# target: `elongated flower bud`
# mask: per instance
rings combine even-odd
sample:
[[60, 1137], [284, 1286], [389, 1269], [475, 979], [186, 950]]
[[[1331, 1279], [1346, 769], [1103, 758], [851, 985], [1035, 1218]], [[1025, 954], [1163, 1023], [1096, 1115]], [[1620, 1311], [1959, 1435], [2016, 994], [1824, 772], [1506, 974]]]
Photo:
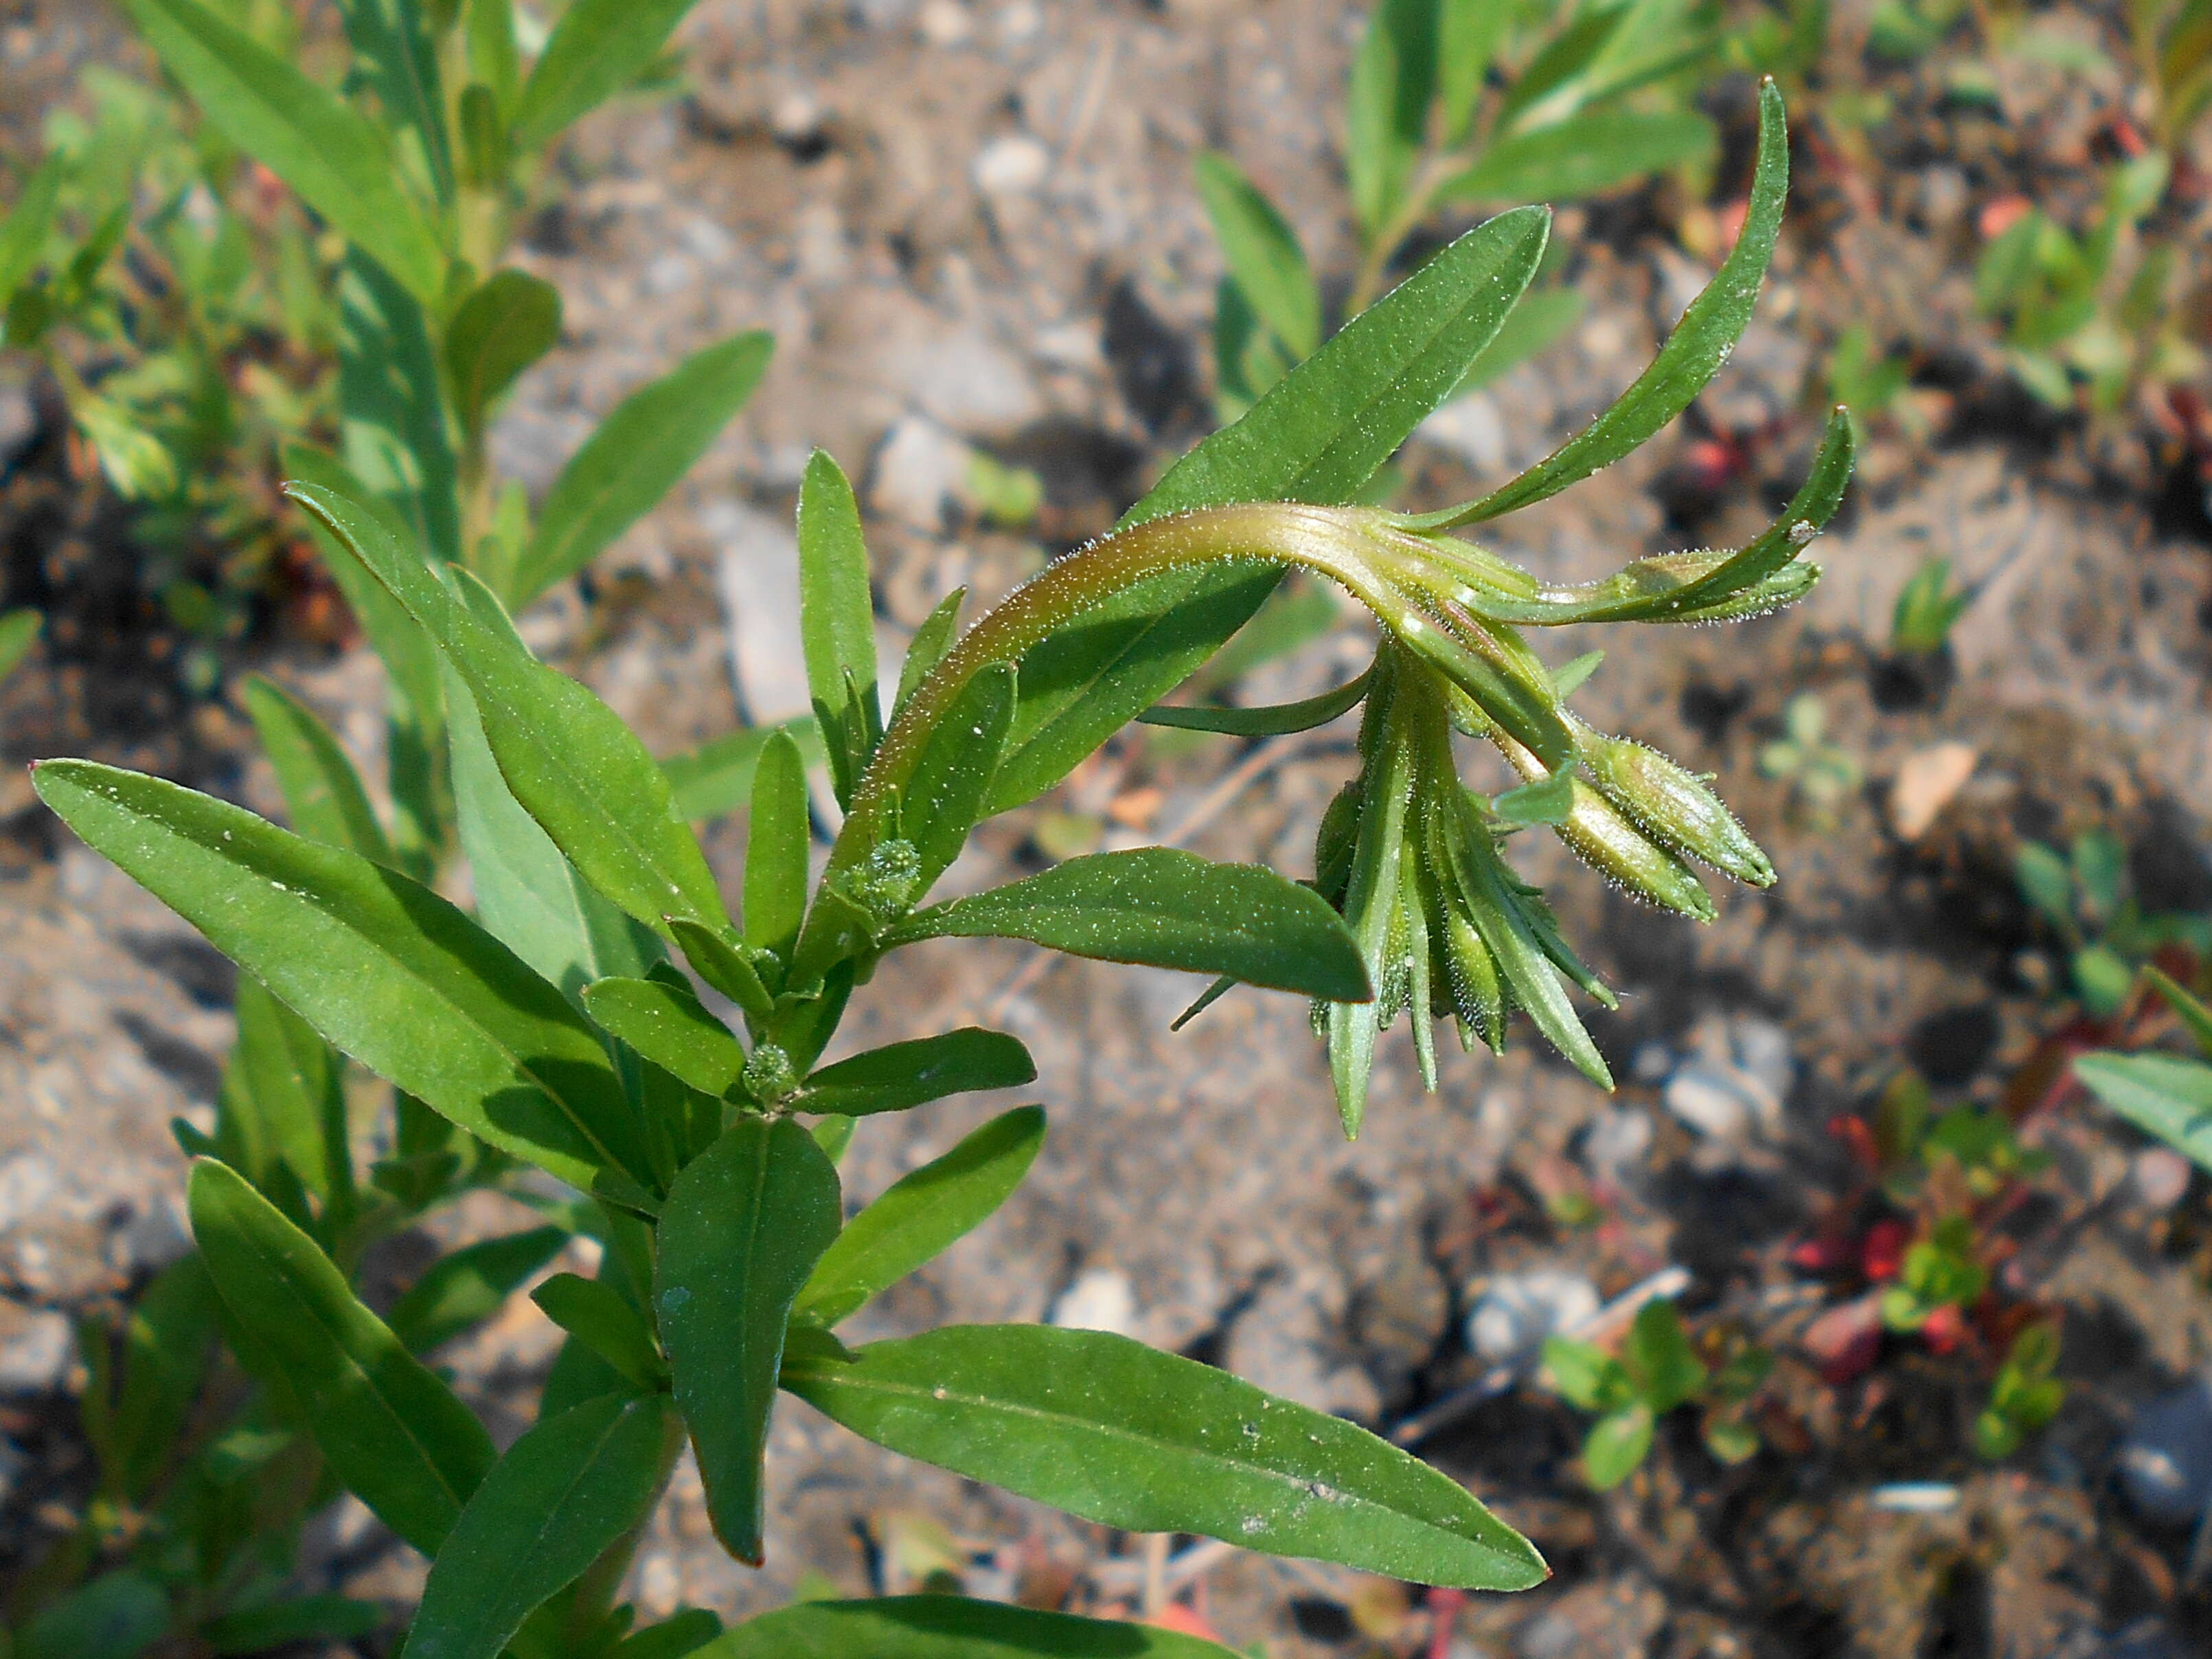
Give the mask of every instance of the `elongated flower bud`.
[[1582, 757], [1593, 781], [1607, 799], [1665, 847], [1698, 860], [1746, 884], [1764, 888], [1776, 880], [1772, 865], [1717, 796], [1696, 776], [1655, 750], [1627, 739], [1578, 732]]
[[1635, 896], [1657, 906], [1699, 921], [1711, 921], [1717, 913], [1713, 902], [1694, 872], [1673, 853], [1653, 840], [1595, 788], [1578, 778], [1573, 781], [1573, 804], [1566, 819], [1555, 827], [1559, 836], [1582, 861]]

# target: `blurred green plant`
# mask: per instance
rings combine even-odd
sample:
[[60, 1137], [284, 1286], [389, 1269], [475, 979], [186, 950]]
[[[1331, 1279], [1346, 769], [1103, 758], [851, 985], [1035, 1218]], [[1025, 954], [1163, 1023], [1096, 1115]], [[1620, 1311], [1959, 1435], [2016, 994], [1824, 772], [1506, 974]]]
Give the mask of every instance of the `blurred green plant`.
[[35, 610], [20, 608], [0, 614], [0, 682], [4, 682], [22, 663], [39, 638], [43, 627], [43, 618]]
[[[1581, 0], [1564, 7], [1524, 0], [1381, 0], [1371, 14], [1348, 78], [1343, 157], [1361, 258], [1340, 313], [1347, 319], [1372, 302], [1402, 253], [1431, 219], [1443, 210], [1540, 201], [1563, 203], [1595, 196], [1665, 171], [1707, 165], [1717, 144], [1713, 123], [1692, 106], [1693, 96], [1730, 64], [1731, 35], [1721, 6], [1701, 0]], [[1325, 338], [1328, 306], [1297, 234], [1267, 196], [1228, 156], [1208, 151], [1196, 163], [1195, 174], [1228, 269], [1218, 292], [1214, 336], [1218, 416], [1233, 421]], [[1457, 391], [1472, 392], [1559, 339], [1582, 313], [1581, 297], [1569, 289], [1534, 291], [1468, 368]]]
[[2101, 1102], [2128, 1121], [2209, 1170], [2212, 1170], [2212, 1011], [2191, 990], [2154, 966], [2143, 969], [2143, 981], [2177, 1018], [2197, 1057], [2101, 1050], [2081, 1055], [2073, 1064], [2073, 1074]]
[[1658, 1298], [1638, 1309], [1616, 1356], [1593, 1344], [1557, 1335], [1547, 1339], [1543, 1351], [1545, 1375], [1552, 1389], [1575, 1407], [1596, 1418], [1583, 1443], [1583, 1464], [1585, 1479], [1597, 1490], [1609, 1490], [1626, 1480], [1648, 1459], [1658, 1420], [1678, 1407], [1703, 1403], [1701, 1437], [1710, 1454], [1725, 1464], [1742, 1462], [1756, 1454], [1761, 1443], [1747, 1407], [1773, 1366], [1771, 1352], [1741, 1340], [1728, 1342], [1717, 1366], [1702, 1358], [1673, 1302]]
[[2014, 874], [2019, 891], [2032, 911], [2055, 935], [2064, 954], [2067, 981], [2091, 1018], [2107, 1020], [2120, 1012], [2130, 994], [2139, 969], [2163, 946], [2180, 945], [2202, 960], [2212, 956], [2212, 918], [2180, 913], [2145, 913], [2134, 893], [2125, 844], [2109, 830], [2092, 830], [2075, 836], [2065, 854], [2041, 842], [2024, 841], [2015, 854]]
[[1977, 1453], [1992, 1462], [2013, 1455], [2032, 1434], [2050, 1424], [2065, 1401], [2065, 1384], [2054, 1375], [2060, 1356], [2060, 1330], [2056, 1320], [2028, 1325], [2015, 1336], [1996, 1372], [1987, 1404], [1976, 1418], [1972, 1432]]
[[1890, 641], [1892, 651], [1903, 655], [1933, 656], [1948, 647], [1950, 633], [1977, 597], [1972, 587], [1954, 587], [1951, 583], [1952, 563], [1947, 557], [1929, 558], [1917, 566], [1900, 591], [1893, 610]]
[[1792, 698], [1784, 711], [1784, 735], [1761, 746], [1758, 763], [1763, 775], [1789, 785], [1791, 811], [1809, 826], [1826, 833], [1837, 827], [1842, 805], [1862, 787], [1864, 771], [1850, 752], [1826, 739], [1826, 714], [1816, 694], [1806, 691]]
[[[765, 1551], [763, 1459], [780, 1389], [890, 1449], [1125, 1530], [1193, 1533], [1444, 1587], [1517, 1589], [1545, 1576], [1536, 1551], [1449, 1479], [1359, 1429], [1121, 1336], [1032, 1326], [955, 1327], [848, 1349], [836, 1328], [992, 1215], [1027, 1171], [1045, 1130], [1040, 1109], [1006, 1112], [848, 1218], [835, 1163], [859, 1118], [1034, 1079], [1024, 1046], [1006, 1034], [963, 1029], [822, 1063], [850, 1000], [903, 945], [994, 936], [1309, 996], [1328, 1037], [1346, 1132], [1358, 1128], [1379, 1025], [1410, 1007], [1424, 1056], [1433, 1012], [1498, 1045], [1516, 1004], [1594, 1078], [1607, 1076], [1561, 977], [1601, 990], [1498, 848], [1509, 829], [1541, 823], [1631, 890], [1692, 916], [1712, 912], [1688, 859], [1764, 884], [1772, 869], [1704, 783], [1652, 751], [1582, 725], [1564, 705], [1594, 660], [1547, 671], [1521, 640], [1522, 626], [1725, 621], [1790, 603], [1818, 574], [1801, 556], [1840, 500], [1852, 453], [1841, 416], [1782, 520], [1741, 550], [1661, 556], [1577, 589], [1548, 585], [1449, 532], [1548, 497], [1634, 449], [1686, 407], [1741, 337], [1779, 228], [1788, 156], [1779, 94], [1763, 88], [1757, 173], [1742, 237], [1645, 374], [1584, 433], [1484, 500], [1419, 518], [1348, 505], [1492, 343], [1542, 261], [1549, 217], [1522, 208], [1469, 231], [1293, 370], [1240, 421], [1188, 453], [1111, 533], [1066, 555], [961, 631], [957, 593], [915, 637], [887, 713], [878, 690], [871, 563], [853, 491], [826, 453], [808, 464], [798, 504], [801, 643], [838, 830], [817, 861], [805, 753], [792, 732], [729, 740], [668, 774], [594, 694], [532, 656], [508, 612], [585, 563], [674, 483], [752, 386], [768, 348], [756, 335], [713, 347], [619, 407], [573, 459], [537, 513], [489, 475], [481, 438], [497, 395], [557, 334], [557, 299], [495, 258], [519, 185], [495, 172], [654, 64], [683, 5], [575, 0], [522, 77], [520, 39], [501, 0], [475, 0], [464, 20], [392, 0], [351, 12], [356, 85], [378, 88], [372, 116], [188, 0], [131, 0], [148, 38], [214, 121], [347, 236], [340, 456], [291, 449], [289, 493], [309, 515], [394, 684], [389, 825], [332, 734], [272, 685], [253, 706], [295, 829], [161, 781], [80, 760], [42, 763], [38, 793], [79, 835], [175, 908], [243, 969], [242, 1041], [215, 1135], [185, 1129], [193, 1237], [249, 1402], [281, 1429], [432, 1565], [405, 1645], [419, 1659], [799, 1653], [1066, 1652], [1100, 1638], [1079, 1621], [940, 1596], [796, 1607], [725, 1632], [698, 1612], [639, 1632], [618, 1595], [633, 1547], [688, 1439], [721, 1542], [750, 1565]], [[1158, 847], [1093, 855], [961, 898], [927, 902], [978, 822], [1038, 799], [1236, 636], [1295, 566], [1346, 588], [1381, 625], [1376, 664], [1346, 689], [1287, 708], [1182, 711], [1190, 722], [1248, 734], [1307, 728], [1366, 702], [1360, 779], [1329, 812], [1313, 884]], [[378, 1231], [486, 1184], [604, 1243], [595, 1278], [557, 1273], [533, 1295], [568, 1336], [531, 1427], [501, 1454], [469, 1406], [410, 1352], [411, 1325], [453, 1304], [433, 1275], [382, 1318], [352, 1281]], [[750, 780], [741, 907], [728, 906], [678, 799], [721, 797]], [[1526, 781], [1492, 799], [1458, 781], [1454, 732], [1489, 738]], [[347, 1060], [389, 1085], [371, 1123], [355, 1123]], [[1133, 1653], [1219, 1654], [1195, 1640], [1121, 1626]], [[455, 100], [428, 95], [428, 66], [464, 58], [477, 76]], [[468, 860], [473, 917], [432, 887], [456, 850]]]

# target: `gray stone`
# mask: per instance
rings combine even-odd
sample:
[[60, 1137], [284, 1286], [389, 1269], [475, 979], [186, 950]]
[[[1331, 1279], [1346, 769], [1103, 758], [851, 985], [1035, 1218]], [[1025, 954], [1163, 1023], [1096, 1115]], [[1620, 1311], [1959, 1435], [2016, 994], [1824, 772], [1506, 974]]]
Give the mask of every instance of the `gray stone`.
[[1540, 1358], [1545, 1339], [1581, 1325], [1596, 1313], [1601, 1303], [1594, 1283], [1581, 1275], [1559, 1268], [1539, 1268], [1501, 1276], [1490, 1281], [1469, 1316], [1467, 1334], [1469, 1348], [1489, 1364], [1531, 1369]]
[[877, 452], [870, 493], [874, 509], [920, 530], [937, 534], [944, 529], [947, 510], [962, 498], [973, 453], [962, 440], [938, 422], [923, 416], [909, 416], [895, 423]]
[[67, 1316], [58, 1311], [25, 1309], [11, 1302], [0, 1302], [0, 1395], [27, 1395], [49, 1393], [59, 1388], [66, 1374], [74, 1350], [72, 1328]]
[[726, 619], [732, 672], [744, 713], [752, 724], [764, 724], [805, 714], [811, 706], [800, 638], [793, 621], [799, 609], [799, 574], [796, 535], [786, 520], [743, 502], [726, 500], [709, 503], [701, 514], [702, 526], [718, 545], [717, 586]]
[[2124, 1487], [2131, 1503], [2148, 1517], [2171, 1522], [2195, 1522], [2212, 1502], [2212, 1382], [2201, 1377], [2152, 1401], [2138, 1411], [2120, 1446], [2116, 1460]]
[[1723, 1068], [1701, 1061], [1691, 1061], [1677, 1068], [1663, 1087], [1662, 1101], [1675, 1118], [1714, 1141], [1738, 1145], [1750, 1139], [1759, 1117], [1757, 1097], [1745, 1085], [1751, 1080], [1733, 1067]]

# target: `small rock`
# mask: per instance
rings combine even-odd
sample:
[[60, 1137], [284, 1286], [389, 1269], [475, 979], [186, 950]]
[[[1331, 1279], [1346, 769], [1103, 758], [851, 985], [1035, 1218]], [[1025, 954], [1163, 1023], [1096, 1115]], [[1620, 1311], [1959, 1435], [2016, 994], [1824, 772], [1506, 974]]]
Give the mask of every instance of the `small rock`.
[[1787, 1098], [1796, 1079], [1796, 1068], [1788, 1033], [1777, 1023], [1754, 1015], [1740, 1015], [1729, 1019], [1728, 1031], [1735, 1066], [1759, 1084], [1771, 1098], [1771, 1105], [1760, 1107], [1770, 1132], [1779, 1129], [1780, 1106]]
[[803, 715], [812, 708], [799, 631], [790, 624], [799, 606], [796, 535], [786, 520], [739, 501], [720, 501], [709, 503], [701, 514], [702, 526], [719, 546], [717, 586], [726, 618], [733, 674], [748, 720], [757, 726]]
[[164, 1194], [153, 1197], [144, 1206], [135, 1211], [111, 1240], [111, 1253], [119, 1271], [150, 1274], [189, 1254], [193, 1245], [178, 1202], [173, 1194]]
[[1662, 1099], [1668, 1110], [1680, 1121], [1715, 1141], [1739, 1145], [1750, 1138], [1763, 1113], [1762, 1091], [1756, 1081], [1735, 1066], [1721, 1066], [1693, 1060], [1679, 1066], [1663, 1087]]
[[0, 1395], [23, 1395], [49, 1393], [61, 1387], [73, 1354], [73, 1334], [70, 1320], [58, 1311], [27, 1310], [12, 1302], [0, 1301]]
[[1504, 472], [1509, 465], [1508, 439], [1503, 416], [1495, 400], [1482, 391], [1448, 403], [1420, 422], [1414, 435], [1456, 457], [1478, 476]]
[[1221, 1359], [1226, 1369], [1269, 1393], [1320, 1411], [1372, 1422], [1380, 1415], [1383, 1401], [1368, 1371], [1342, 1357], [1345, 1337], [1335, 1308], [1323, 1306], [1327, 1286], [1303, 1285], [1285, 1277], [1266, 1285], [1231, 1327]]
[[1888, 804], [1892, 826], [1900, 839], [1909, 842], [1920, 839], [1970, 779], [1978, 762], [1978, 751], [1969, 744], [1954, 740], [1940, 742], [1916, 750], [1904, 761], [1891, 787]]
[[1097, 1267], [1085, 1269], [1054, 1303], [1048, 1316], [1048, 1323], [1065, 1328], [1100, 1331], [1127, 1336], [1133, 1335], [1138, 1322], [1134, 1289], [1127, 1275], [1116, 1268]]
[[1618, 1188], [1642, 1170], [1656, 1133], [1649, 1115], [1637, 1107], [1622, 1105], [1602, 1110], [1584, 1131], [1582, 1144], [1583, 1159], [1594, 1174]]
[[0, 1232], [6, 1232], [40, 1215], [59, 1190], [59, 1175], [52, 1160], [37, 1153], [24, 1153], [0, 1162]]
[[2183, 1155], [2167, 1147], [2155, 1146], [2139, 1150], [2131, 1163], [2130, 1179], [2137, 1200], [2148, 1209], [2162, 1212], [2172, 1209], [2187, 1194], [2195, 1166]]
[[1595, 1316], [1601, 1304], [1595, 1285], [1585, 1277], [1561, 1269], [1538, 1268], [1492, 1279], [1468, 1317], [1467, 1336], [1469, 1347], [1487, 1364], [1523, 1369], [1534, 1367], [1547, 1337], [1575, 1328]]
[[2194, 1522], [2212, 1501], [2212, 1382], [2200, 1378], [2149, 1401], [2137, 1412], [2116, 1457], [2124, 1487], [2132, 1504], [2148, 1517], [2172, 1522]]
[[1841, 1386], [1863, 1374], [1873, 1364], [1880, 1352], [1883, 1328], [1880, 1309], [1881, 1293], [1878, 1290], [1825, 1310], [1805, 1331], [1799, 1344], [1830, 1386]]
[[930, 0], [921, 9], [919, 19], [920, 30], [923, 37], [930, 45], [941, 47], [958, 45], [969, 39], [973, 31], [973, 21], [966, 8], [954, 0]]
[[1676, 1056], [1666, 1044], [1655, 1041], [1639, 1044], [1632, 1056], [1631, 1067], [1632, 1075], [1638, 1083], [1656, 1086], [1664, 1082], [1676, 1063]]
[[925, 416], [902, 417], [891, 428], [876, 453], [870, 498], [874, 508], [913, 527], [934, 534], [944, 531], [947, 508], [958, 501], [972, 463], [972, 450], [959, 438]]
[[971, 171], [975, 184], [988, 195], [1027, 195], [1042, 185], [1050, 169], [1050, 155], [1043, 144], [1033, 137], [1016, 133], [993, 141], [977, 155]]

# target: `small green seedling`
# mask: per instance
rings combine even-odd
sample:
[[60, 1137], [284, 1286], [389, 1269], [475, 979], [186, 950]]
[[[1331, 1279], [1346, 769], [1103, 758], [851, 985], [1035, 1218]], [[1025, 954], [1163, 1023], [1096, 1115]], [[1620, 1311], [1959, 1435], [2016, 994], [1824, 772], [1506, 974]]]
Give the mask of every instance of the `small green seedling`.
[[1978, 1454], [1990, 1462], [2000, 1461], [2015, 1453], [2029, 1436], [2050, 1424], [2065, 1401], [2065, 1385], [2055, 1374], [2060, 1354], [2059, 1327], [2055, 1320], [2028, 1325], [2014, 1338], [1993, 1382], [1988, 1404], [1976, 1417], [1972, 1433]]
[[1791, 699], [1784, 714], [1784, 736], [1763, 745], [1759, 754], [1759, 768], [1764, 775], [1790, 786], [1791, 811], [1809, 826], [1825, 832], [1835, 829], [1842, 805], [1863, 786], [1863, 772], [1856, 759], [1847, 750], [1826, 739], [1826, 713], [1816, 695], [1807, 691]]
[[2166, 1054], [2100, 1051], [2081, 1056], [2074, 1062], [2074, 1074], [2102, 1103], [2138, 1128], [2166, 1143], [2207, 1170], [2212, 1170], [2212, 1012], [2195, 994], [2154, 966], [2142, 970], [2145, 981], [2178, 1018], [2196, 1053], [2196, 1058]]
[[1757, 1453], [1760, 1441], [1746, 1408], [1772, 1366], [1771, 1352], [1749, 1344], [1736, 1343], [1716, 1369], [1698, 1356], [1674, 1304], [1662, 1298], [1639, 1308], [1616, 1357], [1591, 1344], [1554, 1335], [1544, 1346], [1545, 1370], [1553, 1389], [1573, 1407], [1596, 1416], [1585, 1441], [1583, 1459], [1585, 1479], [1601, 1492], [1619, 1486], [1640, 1468], [1650, 1454], [1658, 1419], [1676, 1408], [1701, 1401], [1707, 1406], [1701, 1432], [1710, 1452], [1723, 1463], [1741, 1462]]
[[1932, 657], [1947, 648], [1950, 633], [1977, 597], [1973, 587], [1953, 586], [1951, 561], [1936, 556], [1918, 565], [1900, 591], [1893, 614], [1891, 648], [1901, 655]]
[[43, 627], [43, 618], [38, 611], [25, 607], [0, 614], [0, 682], [4, 682], [21, 665], [36, 643]]
[[2106, 1020], [2118, 1013], [2130, 994], [2138, 969], [2164, 945], [2181, 945], [2202, 958], [2212, 954], [2212, 919], [2177, 913], [2144, 914], [2132, 890], [2125, 845], [2112, 833], [2098, 829], [2076, 836], [2067, 855], [2040, 842], [2024, 841], [2015, 855], [2014, 873], [2020, 892], [2033, 913], [2054, 932], [2065, 953], [2069, 982], [2087, 1014]]

